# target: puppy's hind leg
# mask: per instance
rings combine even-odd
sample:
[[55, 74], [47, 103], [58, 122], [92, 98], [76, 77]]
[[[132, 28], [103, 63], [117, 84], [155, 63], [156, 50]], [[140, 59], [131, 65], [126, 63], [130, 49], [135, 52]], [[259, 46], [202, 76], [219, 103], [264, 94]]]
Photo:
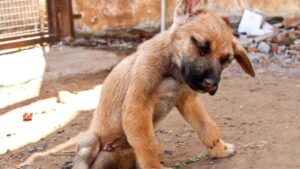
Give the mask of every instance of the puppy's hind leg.
[[79, 140], [79, 142], [77, 146], [77, 154], [75, 158], [74, 165], [73, 169], [89, 169], [91, 165], [97, 156], [100, 150], [100, 141], [99, 137], [95, 134], [88, 134], [88, 135], [81, 136], [83, 137]]

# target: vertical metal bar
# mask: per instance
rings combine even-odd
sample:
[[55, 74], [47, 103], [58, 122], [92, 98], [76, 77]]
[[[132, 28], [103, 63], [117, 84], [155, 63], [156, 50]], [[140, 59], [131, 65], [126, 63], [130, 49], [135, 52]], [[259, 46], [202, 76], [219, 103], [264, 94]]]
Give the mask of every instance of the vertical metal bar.
[[161, 0], [161, 32], [165, 30], [166, 28], [166, 0]]

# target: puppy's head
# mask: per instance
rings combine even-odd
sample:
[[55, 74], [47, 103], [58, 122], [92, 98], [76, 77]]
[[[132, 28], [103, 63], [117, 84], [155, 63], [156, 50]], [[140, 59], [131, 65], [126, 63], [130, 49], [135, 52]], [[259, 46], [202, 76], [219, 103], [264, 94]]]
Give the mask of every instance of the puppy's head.
[[235, 59], [246, 73], [253, 77], [255, 76], [255, 73], [245, 50], [233, 35], [230, 29], [221, 18], [201, 7], [200, 0], [183, 0], [182, 3], [177, 6], [174, 18], [174, 23], [171, 29], [173, 32], [173, 42], [174, 60], [181, 70], [182, 75], [185, 81], [193, 90], [206, 93], [207, 92], [213, 95], [216, 93], [221, 76], [222, 71]]

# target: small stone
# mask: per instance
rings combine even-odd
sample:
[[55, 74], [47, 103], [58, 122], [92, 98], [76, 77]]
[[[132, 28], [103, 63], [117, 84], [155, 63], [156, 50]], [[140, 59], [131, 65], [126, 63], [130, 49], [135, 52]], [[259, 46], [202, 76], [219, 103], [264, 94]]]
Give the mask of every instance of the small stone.
[[78, 38], [76, 39], [74, 44], [77, 45], [86, 46], [90, 45], [88, 40], [87, 40], [84, 38]]
[[225, 120], [232, 120], [232, 118], [230, 117], [224, 117]]
[[259, 51], [266, 54], [270, 53], [271, 48], [270, 45], [265, 42], [261, 42], [258, 46]]
[[298, 39], [294, 41], [295, 46], [296, 45], [300, 45], [300, 39]]
[[284, 18], [280, 16], [272, 16], [270, 17], [266, 17], [265, 20], [267, 22], [270, 24], [275, 25], [273, 24], [282, 23], [284, 19]]
[[66, 161], [61, 168], [62, 169], [72, 169], [73, 167], [73, 162], [71, 161]]
[[249, 53], [250, 52], [251, 53], [252, 51], [252, 53], [260, 51], [259, 50], [259, 49], [255, 47], [250, 47], [250, 45], [247, 49]]
[[279, 51], [279, 45], [277, 44], [273, 44], [272, 43], [271, 48], [272, 53], [275, 53]]
[[77, 124], [77, 122], [72, 122], [71, 126], [76, 126]]
[[283, 44], [288, 46], [292, 44], [293, 44], [294, 39], [292, 34], [288, 31], [284, 31], [278, 34], [278, 35], [273, 37], [272, 42], [275, 43]]
[[259, 43], [263, 41], [270, 41], [273, 37], [274, 39], [274, 34], [272, 33], [267, 33], [269, 34], [262, 35], [255, 38], [254, 37], [254, 42]]
[[58, 130], [57, 133], [60, 134], [64, 133], [64, 132], [63, 128], [62, 130]]
[[166, 150], [163, 152], [167, 155], [173, 156], [171, 155], [173, 155], [173, 151], [171, 150]]
[[290, 49], [291, 47], [291, 50], [296, 50], [294, 51], [300, 52], [300, 44], [298, 45], [291, 45]]
[[5, 135], [7, 136], [8, 137], [9, 137], [13, 134], [10, 133]]
[[31, 121], [32, 119], [33, 113], [31, 112], [27, 113], [24, 113], [22, 117], [23, 117], [23, 121]]
[[287, 18], [285, 19], [284, 19], [283, 23], [286, 29], [287, 28], [292, 28], [297, 26], [300, 25], [300, 18]]
[[247, 36], [243, 37], [244, 36], [240, 37], [239, 42], [240, 40], [241, 45], [245, 48], [246, 48], [252, 44], [253, 42], [253, 40], [249, 38], [245, 37]]
[[41, 143], [36, 146], [36, 150], [38, 151], [42, 151], [45, 150], [45, 149], [47, 146], [45, 142], [43, 142]]
[[36, 148], [33, 146], [28, 146], [27, 148], [26, 146], [26, 151], [30, 153], [32, 153], [36, 151]]
[[272, 25], [276, 28], [283, 28], [284, 26], [284, 24], [282, 23], [277, 23]]
[[24, 166], [20, 166], [20, 169], [31, 169], [29, 165], [22, 165]]
[[287, 47], [284, 45], [283, 45], [279, 47], [279, 51], [277, 52], [284, 53], [286, 51]]

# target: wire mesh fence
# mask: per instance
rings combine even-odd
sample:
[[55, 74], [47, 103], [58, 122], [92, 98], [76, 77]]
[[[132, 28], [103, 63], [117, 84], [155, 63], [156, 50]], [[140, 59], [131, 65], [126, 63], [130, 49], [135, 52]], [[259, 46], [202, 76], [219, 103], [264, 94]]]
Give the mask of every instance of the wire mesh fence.
[[2, 41], [11, 40], [28, 37], [39, 36], [44, 35], [42, 34], [47, 34], [49, 30], [48, 25], [47, 9], [45, 0], [0, 0], [0, 42]]

